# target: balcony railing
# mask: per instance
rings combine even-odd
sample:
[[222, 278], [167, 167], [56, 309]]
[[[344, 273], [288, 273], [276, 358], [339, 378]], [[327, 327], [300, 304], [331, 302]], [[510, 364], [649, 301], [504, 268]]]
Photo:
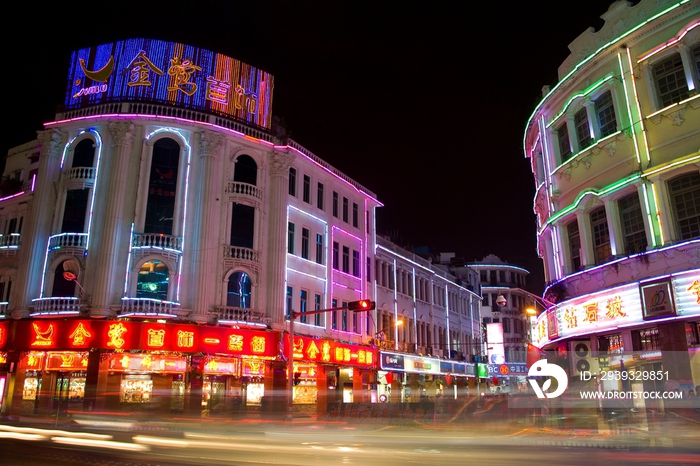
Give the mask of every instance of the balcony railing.
[[149, 298], [122, 298], [122, 304], [119, 316], [123, 317], [128, 315], [141, 316], [176, 317], [180, 308], [180, 304], [175, 302], [161, 300]]
[[179, 253], [182, 253], [183, 241], [181, 237], [155, 233], [147, 233], [143, 234], [134, 234], [132, 245], [133, 248], [147, 249], [147, 248], [167, 250]]
[[4, 235], [0, 234], [0, 249], [18, 249], [20, 244], [21, 237], [19, 233], [10, 233], [12, 234]]
[[66, 248], [72, 248], [85, 249], [87, 244], [88, 237], [88, 233], [60, 233], [49, 238], [49, 250], [53, 251], [54, 250]]
[[94, 181], [96, 172], [96, 168], [92, 167], [77, 167], [67, 170], [63, 175], [64, 181], [68, 182], [73, 180], [88, 181]]
[[257, 186], [246, 183], [232, 181], [227, 182], [226, 193], [228, 194], [241, 195], [250, 197], [261, 200], [262, 198], [262, 190]]
[[223, 250], [223, 259], [232, 259], [236, 260], [252, 262], [257, 264], [260, 260], [260, 256], [259, 252], [249, 248], [228, 245], [224, 245]]
[[86, 305], [77, 297], [47, 297], [45, 298], [41, 298], [33, 299], [33, 311], [29, 314], [33, 316], [72, 315], [73, 314], [79, 314]]
[[216, 309], [216, 315], [219, 322], [225, 321], [234, 322], [266, 323], [270, 319], [267, 319], [265, 313], [261, 311], [248, 308], [244, 308], [227, 306], [221, 306]]

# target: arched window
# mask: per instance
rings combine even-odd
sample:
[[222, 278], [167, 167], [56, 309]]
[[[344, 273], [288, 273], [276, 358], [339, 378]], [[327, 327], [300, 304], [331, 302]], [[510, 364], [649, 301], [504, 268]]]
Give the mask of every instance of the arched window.
[[227, 306], [231, 307], [250, 308], [251, 304], [251, 283], [250, 278], [246, 272], [235, 272], [228, 278], [227, 297]]
[[257, 177], [257, 164], [249, 155], [241, 155], [236, 160], [234, 168], [234, 181], [241, 182], [253, 185], [256, 185]]
[[144, 228], [144, 233], [157, 233], [173, 235], [173, 220], [174, 216], [180, 152], [180, 146], [176, 141], [170, 138], [158, 139], [154, 145], [149, 182], [149, 187]]
[[169, 270], [166, 264], [158, 260], [151, 260], [143, 264], [139, 271], [137, 283], [136, 298], [147, 298], [163, 300], [167, 300], [169, 281]]
[[75, 296], [76, 285], [74, 280], [67, 280], [64, 276], [64, 271], [68, 270], [64, 267], [64, 261], [57, 266], [55, 270], [54, 278], [51, 296], [54, 297], [70, 297]]
[[93, 140], [89, 139], [84, 139], [77, 144], [74, 151], [73, 159], [72, 164], [72, 168], [85, 167], [92, 167], [94, 162], [94, 157], [95, 151], [94, 144]]

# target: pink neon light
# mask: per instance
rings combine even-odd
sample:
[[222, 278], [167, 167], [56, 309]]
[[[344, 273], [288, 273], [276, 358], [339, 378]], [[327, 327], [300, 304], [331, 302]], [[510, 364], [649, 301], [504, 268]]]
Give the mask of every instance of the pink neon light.
[[0, 202], [17, 197], [22, 195], [26, 192], [23, 191], [3, 198], [0, 198]]
[[638, 59], [637, 64], [645, 60], [667, 48], [682, 40], [685, 35], [690, 31], [696, 27], [700, 25], [700, 21], [696, 21], [690, 25], [677, 36], [669, 40], [665, 43], [658, 46], [646, 55]]

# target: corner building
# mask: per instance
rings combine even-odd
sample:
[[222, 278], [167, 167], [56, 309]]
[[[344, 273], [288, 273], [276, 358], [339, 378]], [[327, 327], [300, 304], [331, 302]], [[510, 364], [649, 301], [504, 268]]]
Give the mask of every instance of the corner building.
[[[272, 121], [273, 76], [232, 58], [184, 44], [145, 39], [131, 39], [78, 50], [71, 55], [64, 105], [34, 140], [9, 151], [0, 202], [0, 369], [2, 413], [42, 415], [64, 409], [138, 410], [145, 406], [166, 411], [230, 413], [256, 406], [284, 409], [287, 381], [285, 338], [289, 312], [338, 307], [350, 301], [374, 297], [369, 278], [375, 245], [375, 210], [380, 204], [373, 193], [292, 140]], [[368, 380], [376, 365], [376, 349], [368, 345], [368, 313], [335, 312], [297, 319], [300, 384], [294, 390], [294, 402], [324, 405], [326, 392], [335, 397], [339, 369], [350, 368], [356, 381]], [[362, 398], [369, 388], [356, 385], [356, 397]], [[322, 351], [310, 352], [305, 345], [312, 342]]]
[[634, 5], [621, 1], [614, 2], [602, 16], [606, 23], [599, 31], [587, 30], [570, 44], [571, 55], [560, 65], [557, 85], [543, 88], [543, 98], [529, 120], [524, 137], [524, 153], [531, 161], [536, 187], [535, 210], [538, 220], [539, 253], [544, 262], [547, 284], [544, 297], [554, 304], [539, 316], [532, 331], [537, 345], [569, 360], [572, 380], [585, 371], [613, 370], [664, 371], [662, 383], [643, 382], [611, 387], [640, 390], [688, 390], [700, 384], [700, 354], [698, 350], [700, 322], [700, 137], [700, 1], [661, 1], [643, 0]]

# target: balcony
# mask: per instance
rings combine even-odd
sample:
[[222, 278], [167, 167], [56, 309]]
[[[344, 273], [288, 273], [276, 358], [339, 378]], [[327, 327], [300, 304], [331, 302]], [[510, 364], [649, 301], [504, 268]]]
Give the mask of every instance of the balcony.
[[12, 234], [4, 235], [0, 234], [0, 254], [5, 255], [15, 255], [20, 245], [21, 237], [19, 233], [10, 233]]
[[267, 317], [264, 311], [256, 310], [248, 308], [244, 308], [227, 306], [221, 306], [216, 308], [216, 317], [219, 324], [232, 324], [234, 325], [238, 323], [247, 324], [258, 324], [254, 326], [263, 326], [267, 327], [271, 322], [271, 319]]
[[172, 259], [177, 259], [182, 254], [183, 248], [183, 241], [181, 237], [174, 236], [157, 233], [134, 233], [132, 241], [132, 250], [135, 256], [156, 253], [163, 255]]
[[185, 317], [190, 311], [181, 308], [179, 303], [170, 301], [161, 300], [150, 298], [135, 298], [127, 297], [122, 299], [121, 309], [118, 312], [118, 317], [148, 317], [171, 318]]
[[259, 187], [247, 183], [232, 181], [228, 181], [226, 188], [226, 193], [233, 198], [246, 198], [252, 200], [258, 208], [262, 202], [263, 192]]
[[53, 317], [59, 315], [79, 315], [84, 310], [86, 310], [86, 305], [79, 297], [48, 297], [44, 298], [32, 299], [33, 306], [30, 307], [30, 317]]
[[88, 237], [88, 233], [63, 233], [54, 235], [49, 238], [48, 251], [51, 259], [57, 254], [82, 257], [87, 247]]
[[254, 271], [258, 272], [260, 265], [260, 253], [252, 249], [238, 246], [224, 245], [223, 248], [223, 255], [224, 265], [228, 267], [232, 267], [236, 265], [242, 265], [248, 267]]
[[94, 184], [96, 172], [96, 168], [92, 167], [78, 167], [67, 170], [63, 174], [64, 189], [79, 189], [92, 188]]

